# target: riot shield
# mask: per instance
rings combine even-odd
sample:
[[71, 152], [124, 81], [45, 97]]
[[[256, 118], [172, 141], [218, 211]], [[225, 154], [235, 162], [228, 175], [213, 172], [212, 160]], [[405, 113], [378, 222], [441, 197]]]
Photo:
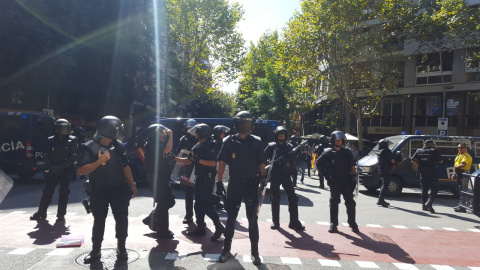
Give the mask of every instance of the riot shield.
[[9, 192], [13, 186], [13, 180], [6, 174], [1, 170], [0, 171], [0, 203], [2, 202]]

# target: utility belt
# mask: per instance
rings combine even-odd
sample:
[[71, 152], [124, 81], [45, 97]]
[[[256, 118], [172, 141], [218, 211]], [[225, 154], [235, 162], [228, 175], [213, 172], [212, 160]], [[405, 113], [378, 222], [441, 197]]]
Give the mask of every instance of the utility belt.
[[196, 180], [195, 180], [196, 182], [203, 181], [210, 181], [215, 179], [215, 174], [211, 172], [210, 173], [197, 175], [196, 173]]
[[235, 183], [243, 183], [241, 184], [249, 183], [253, 182], [257, 180], [257, 177], [252, 177], [254, 178], [232, 178], [231, 177], [230, 182]]

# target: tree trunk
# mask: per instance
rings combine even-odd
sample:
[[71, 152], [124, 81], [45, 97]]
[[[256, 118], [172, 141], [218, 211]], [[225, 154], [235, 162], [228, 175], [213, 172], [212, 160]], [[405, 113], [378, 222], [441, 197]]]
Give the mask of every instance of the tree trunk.
[[355, 114], [357, 127], [358, 146], [358, 148], [357, 148], [359, 152], [362, 151], [363, 147], [363, 130], [362, 121], [361, 106], [357, 106]]

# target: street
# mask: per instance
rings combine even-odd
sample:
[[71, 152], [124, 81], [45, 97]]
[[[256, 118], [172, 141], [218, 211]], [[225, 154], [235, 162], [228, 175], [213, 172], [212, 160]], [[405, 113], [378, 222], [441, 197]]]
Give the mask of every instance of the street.
[[[194, 228], [194, 224], [186, 225], [181, 223], [184, 215], [184, 191], [177, 187], [173, 188], [177, 203], [170, 211], [170, 229], [176, 234], [173, 240], [157, 240], [142, 220], [154, 208], [149, 188], [140, 187], [138, 196], [131, 200], [129, 211], [129, 236], [126, 243], [129, 254], [129, 264], [115, 262], [114, 249], [116, 245], [113, 215], [109, 214], [102, 249], [102, 263], [85, 267], [80, 265], [84, 257], [91, 249], [91, 229], [93, 222], [91, 214], [87, 215], [81, 202], [86, 196], [83, 192], [83, 180], [78, 179], [71, 182], [71, 190], [65, 225], [54, 225], [58, 198], [58, 188], [45, 221], [30, 221], [29, 217], [37, 210], [43, 187], [42, 175], [38, 175], [27, 183], [15, 178], [15, 185], [0, 206], [0, 269], [123, 269], [321, 269], [325, 268], [360, 269], [376, 268], [389, 269], [480, 269], [480, 218], [470, 213], [455, 213], [452, 208], [459, 202], [450, 192], [441, 191], [434, 205], [436, 213], [432, 214], [421, 210], [419, 189], [405, 189], [401, 197], [385, 198], [391, 205], [388, 209], [376, 205], [378, 193], [369, 193], [362, 186], [357, 201], [357, 222], [360, 228], [360, 234], [354, 234], [346, 223], [347, 219], [343, 199], [340, 205], [339, 219], [341, 223], [338, 234], [327, 233], [329, 222], [329, 192], [318, 188], [318, 176], [305, 177], [305, 184], [299, 182], [296, 191], [299, 199], [299, 218], [306, 227], [305, 232], [297, 232], [288, 228], [289, 217], [287, 195], [282, 191], [280, 216], [281, 228], [277, 230], [270, 230], [271, 221], [270, 202], [268, 191], [259, 218], [260, 241], [259, 250], [263, 264], [257, 268], [250, 261], [250, 245], [244, 204], [240, 210], [231, 252], [237, 256], [223, 264], [216, 262], [223, 248], [223, 236], [218, 242], [209, 242], [214, 229], [212, 222], [207, 218], [207, 235], [203, 237], [186, 237], [186, 230]], [[85, 241], [82, 247], [55, 248], [62, 235], [84, 235]], [[226, 213], [221, 211], [222, 222], [226, 223]]]

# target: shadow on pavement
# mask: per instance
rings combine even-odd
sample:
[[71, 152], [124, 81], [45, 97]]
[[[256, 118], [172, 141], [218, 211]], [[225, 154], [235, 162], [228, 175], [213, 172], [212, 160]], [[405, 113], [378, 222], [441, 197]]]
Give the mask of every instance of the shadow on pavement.
[[289, 245], [294, 249], [302, 250], [303, 251], [308, 250], [313, 251], [322, 256], [329, 259], [336, 260], [340, 260], [340, 256], [334, 252], [334, 246], [330, 244], [321, 242], [315, 239], [310, 235], [303, 231], [296, 232], [300, 234], [300, 237], [296, 237], [296, 236], [288, 232], [281, 227], [277, 230], [286, 237], [290, 240], [285, 243]]
[[38, 229], [26, 234], [30, 236], [30, 238], [35, 239], [33, 244], [38, 245], [48, 245], [54, 243], [58, 239], [60, 239], [62, 235], [66, 235], [70, 234], [69, 227], [66, 227], [64, 223], [56, 223], [52, 225], [46, 220], [37, 221], [37, 224], [34, 229]]

